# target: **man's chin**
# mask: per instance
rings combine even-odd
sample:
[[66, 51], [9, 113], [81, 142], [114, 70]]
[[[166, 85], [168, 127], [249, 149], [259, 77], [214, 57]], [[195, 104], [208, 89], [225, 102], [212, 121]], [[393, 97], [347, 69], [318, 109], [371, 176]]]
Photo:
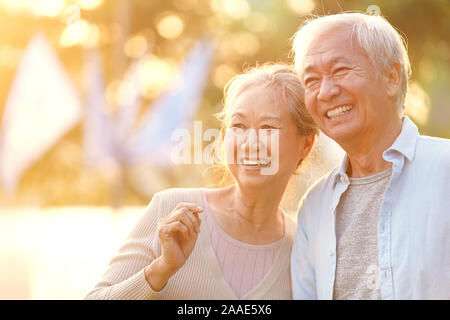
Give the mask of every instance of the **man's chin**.
[[333, 140], [339, 143], [341, 141], [343, 142], [356, 137], [361, 131], [358, 124], [358, 121], [352, 120], [354, 121], [333, 121], [333, 119], [329, 119], [332, 121], [327, 121], [323, 123], [322, 128], [319, 128], [323, 133]]

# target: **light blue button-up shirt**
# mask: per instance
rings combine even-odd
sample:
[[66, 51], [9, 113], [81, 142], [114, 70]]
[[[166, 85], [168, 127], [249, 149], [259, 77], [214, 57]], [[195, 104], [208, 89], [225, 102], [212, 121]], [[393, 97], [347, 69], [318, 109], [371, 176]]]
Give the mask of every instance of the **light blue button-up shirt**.
[[[402, 130], [392, 146], [383, 152], [383, 159], [393, 164], [393, 171], [379, 212], [377, 236], [380, 285], [382, 299], [450, 299], [450, 140], [419, 135], [417, 126], [406, 116], [403, 121]], [[346, 173], [348, 159], [346, 155], [341, 165], [319, 180], [304, 196], [300, 205], [297, 229], [291, 259], [292, 287], [294, 299], [332, 299], [335, 279], [336, 259], [335, 213], [341, 197], [349, 185], [349, 179]]]

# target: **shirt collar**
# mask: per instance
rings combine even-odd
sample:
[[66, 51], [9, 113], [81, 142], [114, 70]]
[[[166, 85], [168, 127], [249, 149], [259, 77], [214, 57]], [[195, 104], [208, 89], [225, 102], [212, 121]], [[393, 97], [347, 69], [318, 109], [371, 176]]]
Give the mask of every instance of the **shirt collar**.
[[339, 180], [340, 179], [344, 181], [342, 182], [347, 182], [348, 180], [347, 174], [346, 174], [348, 163], [349, 162], [347, 154], [346, 153], [344, 157], [341, 162], [341, 163], [335, 170], [333, 184], [333, 189], [335, 188], [336, 184]]
[[[391, 154], [393, 150], [400, 153], [410, 160], [412, 160], [414, 156], [416, 143], [419, 134], [417, 126], [412, 122], [408, 116], [404, 116], [402, 126], [401, 132], [394, 142], [392, 146], [387, 149], [383, 152], [383, 159], [387, 160], [385, 156]], [[346, 153], [341, 163], [335, 170], [333, 182], [333, 189], [340, 178], [341, 182], [348, 182], [348, 178], [346, 173], [349, 160]]]
[[383, 152], [383, 158], [386, 159], [385, 155], [389, 155], [393, 151], [397, 151], [403, 155], [411, 161], [414, 156], [416, 143], [419, 136], [418, 127], [411, 121], [409, 117], [404, 116], [401, 132], [397, 138], [394, 142], [392, 146]]

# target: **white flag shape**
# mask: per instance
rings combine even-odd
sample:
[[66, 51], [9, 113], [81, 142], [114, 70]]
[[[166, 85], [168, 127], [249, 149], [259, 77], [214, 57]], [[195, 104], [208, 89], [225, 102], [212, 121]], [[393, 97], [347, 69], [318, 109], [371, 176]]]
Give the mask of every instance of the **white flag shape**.
[[114, 119], [115, 135], [121, 146], [123, 146], [125, 142], [132, 133], [138, 115], [139, 109], [142, 99], [140, 92], [138, 73], [139, 68], [145, 59], [143, 58], [132, 63], [125, 74], [123, 82], [127, 86], [131, 93], [127, 100], [123, 102], [119, 106], [118, 111]]
[[115, 160], [115, 152], [118, 146], [114, 136], [113, 118], [107, 112], [107, 103], [104, 95], [105, 91], [104, 80], [101, 64], [100, 53], [95, 49], [85, 49], [84, 81], [86, 86], [86, 105], [83, 135], [83, 147], [86, 164], [91, 167], [99, 167], [112, 160]]
[[6, 103], [0, 140], [0, 177], [6, 191], [13, 192], [17, 185], [21, 176], [25, 170], [45, 153], [70, 129], [80, 120], [81, 102], [74, 86], [55, 53], [53, 51], [43, 34], [38, 33], [31, 40], [21, 60]]
[[179, 128], [185, 128], [194, 118], [200, 102], [207, 79], [209, 74], [211, 61], [214, 53], [214, 44], [209, 40], [199, 40], [191, 50], [185, 60], [181, 68], [181, 76], [175, 80], [168, 90], [155, 100], [148, 112], [144, 117], [143, 124], [132, 137], [129, 141], [127, 154], [129, 162], [144, 162], [162, 165], [166, 165], [170, 163], [170, 152], [172, 148], [171, 136], [173, 131]]

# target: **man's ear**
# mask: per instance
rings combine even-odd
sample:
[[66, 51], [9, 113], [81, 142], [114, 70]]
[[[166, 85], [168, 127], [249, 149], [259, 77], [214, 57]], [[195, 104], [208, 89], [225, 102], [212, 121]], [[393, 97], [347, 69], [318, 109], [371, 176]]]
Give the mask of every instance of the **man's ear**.
[[398, 93], [401, 88], [401, 67], [400, 63], [391, 63], [385, 70], [385, 76], [387, 88], [387, 94], [394, 99], [396, 98]]

